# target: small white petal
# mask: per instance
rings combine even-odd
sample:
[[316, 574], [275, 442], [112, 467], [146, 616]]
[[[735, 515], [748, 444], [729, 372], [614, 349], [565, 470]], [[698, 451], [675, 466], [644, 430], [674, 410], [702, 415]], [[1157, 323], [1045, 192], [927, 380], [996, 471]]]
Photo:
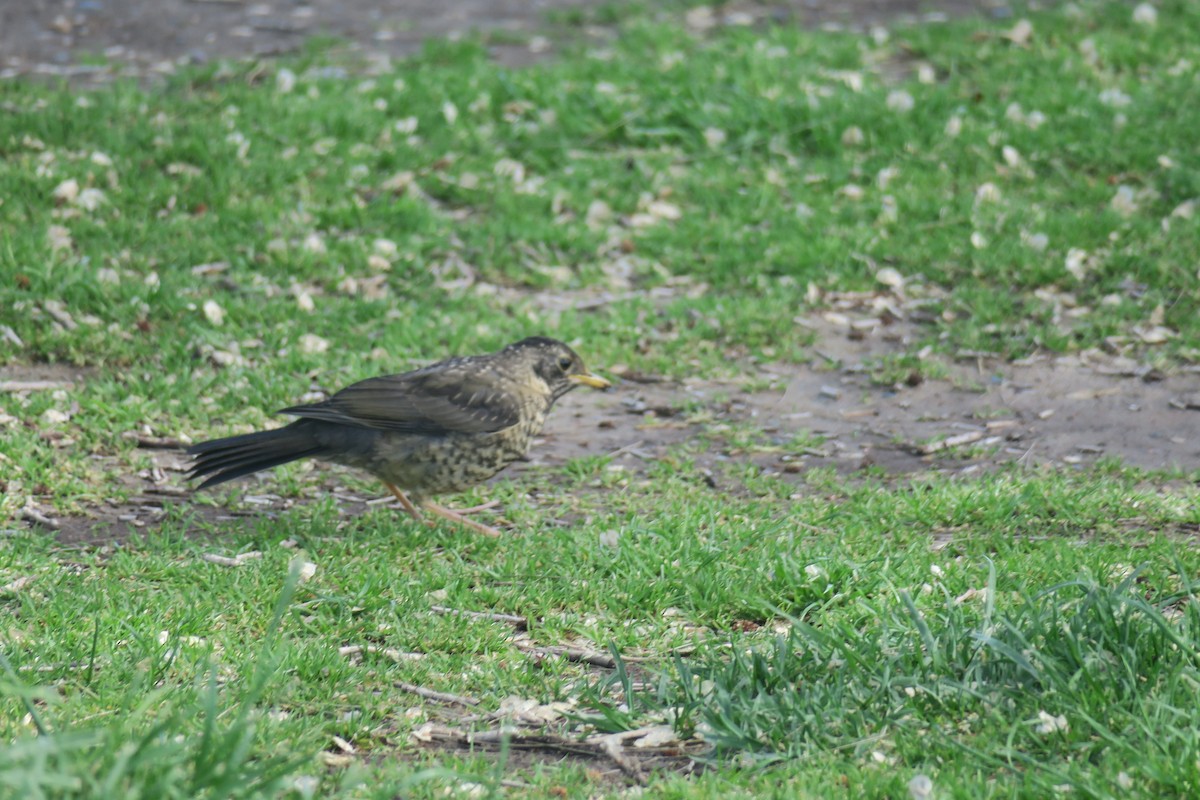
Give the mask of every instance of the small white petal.
[[1131, 97], [1119, 89], [1113, 88], [1102, 91], [1099, 96], [1099, 99], [1102, 104], [1115, 108], [1120, 108], [1128, 106], [1132, 101]]
[[909, 781], [908, 786], [909, 794], [912, 800], [927, 800], [932, 797], [933, 787], [933, 782], [929, 777], [923, 774], [917, 774]]
[[649, 203], [646, 209], [648, 213], [663, 220], [674, 221], [682, 218], [682, 211], [677, 205], [664, 201], [659, 200]]
[[524, 165], [519, 162], [512, 159], [502, 158], [495, 163], [493, 170], [496, 175], [502, 177], [509, 176], [516, 185], [524, 182], [526, 173]]
[[893, 166], [889, 166], [882, 169], [877, 173], [876, 180], [877, 187], [882, 190], [886, 189], [892, 180], [896, 178], [900, 173], [899, 169]]
[[944, 132], [947, 137], [954, 138], [960, 134], [962, 129], [962, 118], [956, 115], [951, 117], [950, 117], [945, 126]]
[[1056, 716], [1051, 715], [1044, 711], [1038, 711], [1038, 723], [1035, 728], [1036, 732], [1043, 735], [1053, 733], [1057, 731], [1065, 732], [1069, 730], [1069, 724], [1065, 716], [1060, 715]]
[[308, 312], [312, 312], [315, 308], [315, 304], [311, 295], [308, 291], [294, 287], [293, 292], [298, 307], [301, 311]]
[[886, 195], [881, 198], [881, 210], [877, 221], [881, 224], [893, 224], [899, 221], [899, 210], [897, 200], [891, 195]]
[[290, 93], [294, 88], [296, 84], [297, 78], [295, 74], [292, 70], [286, 68], [282, 68], [276, 72], [276, 90], [281, 93]]
[[609, 221], [612, 217], [612, 212], [608, 204], [601, 200], [593, 200], [589, 205], [585, 217], [585, 221], [589, 228], [595, 229], [600, 227]]
[[844, 130], [841, 136], [841, 142], [844, 146], [849, 147], [860, 145], [866, 140], [863, 131], [857, 126], [852, 126]]
[[895, 290], [903, 287], [905, 283], [905, 278], [897, 269], [890, 267], [884, 267], [879, 270], [875, 276], [876, 281]]
[[107, 200], [103, 191], [95, 188], [87, 188], [80, 191], [75, 203], [78, 207], [88, 211], [94, 211]]
[[73, 179], [69, 179], [62, 182], [51, 192], [54, 199], [63, 202], [72, 202], [79, 196], [80, 188], [77, 180]]
[[1128, 218], [1137, 212], [1139, 207], [1136, 196], [1132, 187], [1125, 185], [1120, 185], [1109, 204], [1111, 209], [1122, 217]]
[[865, 196], [865, 192], [863, 188], [855, 184], [848, 184], [838, 190], [838, 194], [840, 194], [846, 198], [853, 201], [859, 201]]
[[65, 250], [70, 250], [73, 246], [73, 241], [69, 231], [66, 227], [58, 225], [50, 225], [47, 229], [47, 243], [52, 251]]
[[222, 307], [214, 300], [208, 300], [204, 302], [202, 309], [205, 316], [211, 324], [218, 326], [222, 325], [225, 313]]
[[1002, 196], [1000, 191], [996, 185], [990, 182], [981, 185], [977, 190], [975, 196], [975, 204], [992, 203], [1000, 202]]
[[373, 241], [372, 246], [375, 253], [388, 258], [394, 257], [399, 249], [395, 241], [384, 238], [378, 238]]
[[724, 130], [713, 127], [709, 127], [704, 130], [703, 135], [707, 146], [711, 149], [716, 149], [726, 141], [727, 136]]
[[915, 101], [911, 94], [903, 90], [893, 90], [887, 97], [886, 104], [889, 110], [899, 113], [906, 113], [912, 110], [915, 106]]
[[1099, 60], [1099, 55], [1097, 47], [1094, 40], [1089, 37], [1083, 40], [1079, 43], [1079, 50], [1086, 64], [1093, 66], [1097, 64]]
[[1048, 236], [1043, 233], [1035, 233], [1025, 237], [1025, 243], [1032, 249], [1038, 252], [1044, 252], [1048, 246]]
[[1021, 19], [1015, 23], [1013, 27], [1005, 36], [1015, 44], [1022, 46], [1028, 43], [1032, 36], [1034, 31], [1032, 23], [1026, 19]]
[[329, 349], [330, 343], [325, 339], [314, 334], [309, 333], [301, 336], [299, 340], [299, 347], [302, 352], [310, 354], [322, 353]]
[[1135, 23], [1148, 26], [1153, 26], [1157, 24], [1157, 12], [1154, 6], [1148, 3], [1141, 3], [1134, 9], [1132, 18]]
[[452, 126], [454, 125], [458, 117], [458, 110], [454, 103], [447, 101], [442, 105], [442, 113], [447, 123]]
[[1088, 251], [1078, 248], [1070, 248], [1065, 259], [1065, 269], [1077, 280], [1083, 280], [1089, 265]]

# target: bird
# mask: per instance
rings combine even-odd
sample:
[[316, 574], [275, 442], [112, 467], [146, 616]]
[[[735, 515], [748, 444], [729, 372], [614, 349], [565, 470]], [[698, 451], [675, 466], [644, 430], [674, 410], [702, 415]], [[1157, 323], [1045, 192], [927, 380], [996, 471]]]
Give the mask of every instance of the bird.
[[605, 390], [611, 382], [588, 371], [579, 355], [562, 341], [533, 335], [490, 354], [450, 358], [410, 372], [370, 378], [350, 385], [322, 402], [285, 408], [277, 413], [298, 418], [284, 427], [195, 443], [186, 450], [193, 461], [188, 478], [204, 478], [198, 490], [300, 459], [313, 458], [361, 469], [377, 477], [414, 519], [422, 520], [421, 509], [489, 536], [501, 536], [500, 531], [432, 501], [435, 495], [463, 491], [492, 477], [514, 461], [525, 460], [533, 438], [539, 434], [555, 401], [579, 385]]

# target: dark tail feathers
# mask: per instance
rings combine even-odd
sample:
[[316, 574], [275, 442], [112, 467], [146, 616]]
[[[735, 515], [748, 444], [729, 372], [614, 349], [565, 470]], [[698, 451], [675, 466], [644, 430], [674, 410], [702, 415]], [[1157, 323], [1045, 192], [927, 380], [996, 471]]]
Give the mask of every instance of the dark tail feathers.
[[282, 428], [207, 441], [190, 446], [186, 452], [195, 460], [188, 478], [208, 477], [198, 488], [202, 489], [299, 459], [322, 455], [324, 449], [317, 441], [307, 421], [300, 420]]

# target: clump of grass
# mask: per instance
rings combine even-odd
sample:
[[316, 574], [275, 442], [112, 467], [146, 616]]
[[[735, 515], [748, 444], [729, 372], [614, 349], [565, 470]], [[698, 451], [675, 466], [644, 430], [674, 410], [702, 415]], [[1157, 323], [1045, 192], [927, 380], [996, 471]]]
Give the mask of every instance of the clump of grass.
[[[233, 800], [310, 795], [319, 783], [314, 779], [296, 781], [298, 772], [311, 761], [311, 755], [262, 742], [256, 722], [262, 712], [260, 703], [280, 662], [275, 651], [281, 623], [291, 604], [299, 578], [299, 563], [295, 562], [283, 587], [245, 691], [233, 705], [226, 702], [217, 666], [206, 658], [192, 666], [193, 682], [175, 681], [158, 686], [167, 671], [177, 667], [174, 650], [162, 650], [120, 697], [111, 699], [107, 724], [66, 726], [59, 730], [52, 720], [58, 693], [50, 686], [32, 686], [23, 681], [5, 655], [0, 652], [6, 712], [22, 706], [36, 735], [16, 739], [0, 749], [0, 786], [27, 800], [116, 797], [143, 800], [175, 798], [229, 798]], [[96, 667], [94, 648], [82, 688], [86, 690]]]
[[1190, 716], [1200, 678], [1200, 606], [1195, 605], [1198, 585], [1181, 577], [1176, 589], [1152, 590], [1136, 572], [1112, 587], [1084, 578], [1033, 591], [1023, 588], [1002, 612], [996, 605], [996, 574], [992, 568], [985, 589], [954, 597], [940, 584], [927, 589], [940, 600], [919, 602], [904, 589], [860, 603], [866, 621], [826, 620], [817, 606], [766, 645], [709, 649], [697, 660], [677, 659], [668, 681], [660, 678], [653, 692], [637, 689], [618, 671], [627, 700], [618, 714], [595, 693], [590, 697], [603, 725], [632, 724], [641, 714], [665, 714], [689, 734], [692, 727], [713, 745], [716, 760], [739, 754], [759, 764], [848, 752], [858, 759], [936, 772], [946, 764], [1002, 774], [1012, 770], [1043, 789], [1066, 784], [1090, 793], [1134, 778], [1152, 796], [1191, 796], [1199, 785], [1194, 765], [1200, 742]]

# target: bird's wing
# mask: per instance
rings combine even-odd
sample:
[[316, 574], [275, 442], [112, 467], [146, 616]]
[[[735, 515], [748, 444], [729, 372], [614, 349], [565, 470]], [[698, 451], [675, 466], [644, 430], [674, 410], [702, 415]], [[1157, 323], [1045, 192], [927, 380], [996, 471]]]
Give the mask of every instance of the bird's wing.
[[495, 432], [516, 424], [520, 417], [519, 399], [497, 386], [486, 374], [456, 366], [368, 379], [352, 385], [320, 403], [283, 409], [280, 413], [354, 426], [425, 435], [437, 435], [449, 432], [476, 433]]

